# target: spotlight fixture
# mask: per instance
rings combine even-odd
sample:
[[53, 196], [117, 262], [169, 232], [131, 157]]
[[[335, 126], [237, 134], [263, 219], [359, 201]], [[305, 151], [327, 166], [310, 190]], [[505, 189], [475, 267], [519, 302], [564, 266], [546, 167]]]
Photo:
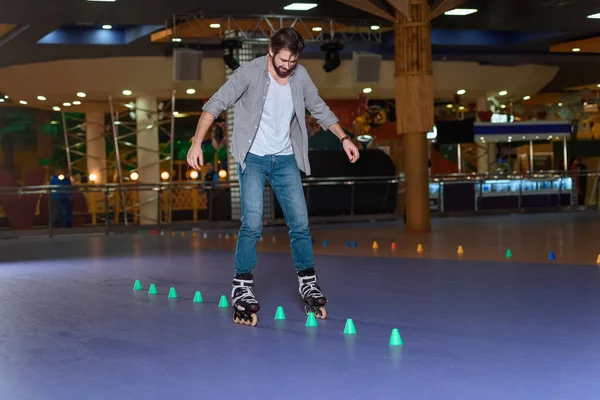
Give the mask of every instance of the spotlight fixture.
[[457, 91], [457, 95], [464, 95], [466, 92], [466, 90], [462, 89], [461, 89]]
[[226, 48], [227, 52], [223, 59], [227, 67], [234, 71], [240, 67], [240, 62], [234, 57], [233, 52], [236, 49], [242, 49], [243, 44], [240, 40], [234, 39], [227, 39], [222, 42], [222, 46]]
[[330, 42], [322, 45], [320, 49], [325, 52], [325, 61], [323, 66], [324, 72], [328, 73], [334, 70], [340, 66], [341, 62], [339, 52], [344, 49], [344, 45], [338, 42]]
[[369, 148], [373, 141], [374, 137], [368, 134], [364, 134], [366, 135], [359, 135], [357, 138], [358, 141], [365, 150]]

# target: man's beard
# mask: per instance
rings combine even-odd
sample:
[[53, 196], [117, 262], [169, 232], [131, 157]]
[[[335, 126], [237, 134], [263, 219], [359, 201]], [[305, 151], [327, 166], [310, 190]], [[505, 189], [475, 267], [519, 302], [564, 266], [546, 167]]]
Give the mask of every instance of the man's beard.
[[295, 67], [284, 71], [281, 68], [283, 67], [277, 67], [275, 63], [274, 58], [272, 58], [272, 64], [275, 71], [277, 75], [281, 78], [285, 78], [289, 76], [292, 72]]

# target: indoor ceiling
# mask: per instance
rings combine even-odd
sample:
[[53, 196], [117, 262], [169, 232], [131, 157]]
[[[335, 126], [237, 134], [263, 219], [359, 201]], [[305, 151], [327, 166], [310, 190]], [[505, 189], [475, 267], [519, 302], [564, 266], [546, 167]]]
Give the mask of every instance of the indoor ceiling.
[[[150, 34], [163, 28], [176, 15], [202, 15], [209, 17], [260, 15], [293, 15], [336, 20], [359, 20], [384, 26], [390, 22], [333, 0], [314, 0], [319, 5], [310, 11], [287, 11], [283, 8], [292, 0], [221, 0], [217, 2], [190, 0], [117, 0], [113, 2], [95, 2], [84, 0], [0, 0], [0, 68], [13, 65], [60, 60], [114, 57], [163, 56], [173, 44], [151, 43]], [[478, 9], [476, 13], [466, 16], [441, 16], [432, 21], [434, 59], [440, 61], [461, 61], [480, 62], [487, 65], [502, 65], [539, 64], [559, 67], [559, 72], [544, 90], [561, 91], [570, 88], [600, 83], [595, 64], [599, 59], [599, 53], [583, 51], [576, 53], [550, 51], [552, 46], [594, 38], [600, 35], [600, 19], [588, 19], [588, 15], [600, 13], [600, 0], [467, 0], [459, 7]], [[108, 23], [116, 29], [125, 28], [132, 30], [139, 28], [129, 41], [113, 45], [65, 44], [38, 44], [40, 40], [66, 27], [79, 27], [83, 30], [97, 27]], [[379, 46], [368, 48], [389, 58], [393, 51], [393, 38], [388, 34]], [[309, 58], [321, 58], [318, 47], [305, 55]], [[205, 51], [207, 57], [222, 55], [222, 50], [216, 47], [214, 52]], [[386, 0], [370, 0], [383, 7], [390, 9]], [[351, 46], [343, 57], [349, 58], [352, 50]]]

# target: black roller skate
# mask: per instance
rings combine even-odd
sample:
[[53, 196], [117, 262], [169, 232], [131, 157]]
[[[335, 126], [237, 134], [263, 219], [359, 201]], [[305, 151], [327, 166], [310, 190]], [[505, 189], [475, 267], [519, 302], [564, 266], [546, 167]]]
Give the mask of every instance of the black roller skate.
[[256, 313], [260, 310], [260, 306], [252, 291], [254, 284], [253, 276], [250, 272], [243, 274], [238, 274], [234, 276], [231, 298], [234, 311], [233, 316], [233, 321], [239, 324], [252, 326], [256, 326], [258, 322], [258, 317]]
[[317, 282], [317, 276], [313, 267], [302, 271], [298, 272], [299, 290], [304, 302], [304, 309], [307, 315], [311, 312], [313, 312], [317, 318], [326, 319], [327, 314], [324, 306], [327, 302], [326, 298], [323, 294]]

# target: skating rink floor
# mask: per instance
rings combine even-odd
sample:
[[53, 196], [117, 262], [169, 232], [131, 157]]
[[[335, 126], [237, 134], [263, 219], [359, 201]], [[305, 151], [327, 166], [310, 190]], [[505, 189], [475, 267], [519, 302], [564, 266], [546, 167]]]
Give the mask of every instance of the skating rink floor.
[[[490, 217], [436, 221], [431, 235], [406, 235], [394, 224], [314, 228], [316, 265], [322, 288], [329, 299], [327, 320], [319, 320], [319, 327], [306, 329], [284, 227], [266, 232], [259, 248], [255, 292], [261, 304], [259, 325], [254, 328], [233, 324], [231, 308], [218, 308], [219, 297], [230, 294], [234, 241], [225, 239], [226, 230], [192, 236], [191, 232], [156, 234], [83, 235], [1, 240], [0, 249], [0, 400], [106, 399], [411, 399], [470, 400], [599, 399], [600, 391], [600, 268], [595, 261], [600, 249], [600, 231], [597, 214], [583, 216], [571, 215]], [[388, 346], [391, 329], [398, 328], [404, 344], [400, 347]], [[357, 330], [355, 337], [342, 334], [348, 317], [353, 319]], [[287, 319], [282, 322], [273, 320], [278, 306], [283, 306]], [[175, 287], [180, 298], [168, 300], [169, 287]], [[193, 303], [194, 292], [201, 291], [204, 303]], [[155, 283], [159, 295], [148, 296], [149, 284]], [[505, 258], [507, 243], [514, 249], [511, 260]], [[357, 249], [345, 247], [346, 240], [359, 242]], [[132, 290], [136, 278], [144, 285], [141, 291]], [[464, 246], [464, 256], [456, 255], [457, 245]], [[395, 253], [388, 249], [392, 240], [398, 244]], [[557, 260], [548, 260], [548, 251], [555, 251]], [[423, 244], [424, 253], [416, 253], [416, 244]], [[372, 240], [378, 240], [379, 250], [371, 249]]]

